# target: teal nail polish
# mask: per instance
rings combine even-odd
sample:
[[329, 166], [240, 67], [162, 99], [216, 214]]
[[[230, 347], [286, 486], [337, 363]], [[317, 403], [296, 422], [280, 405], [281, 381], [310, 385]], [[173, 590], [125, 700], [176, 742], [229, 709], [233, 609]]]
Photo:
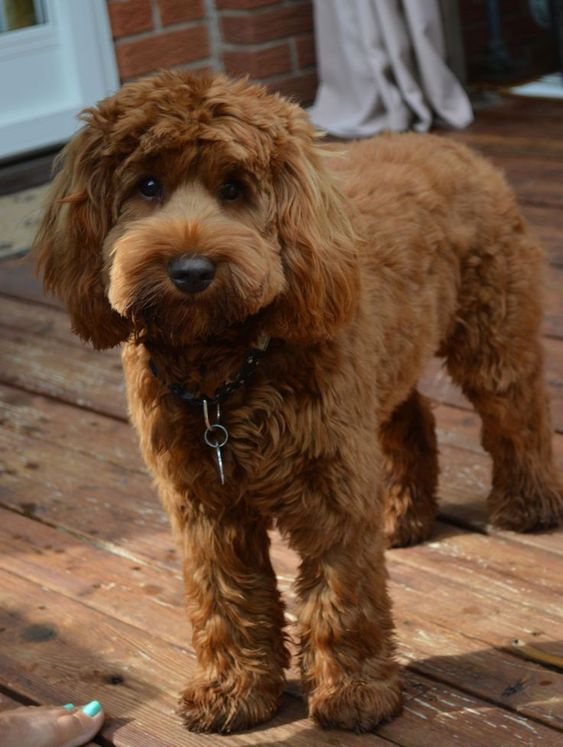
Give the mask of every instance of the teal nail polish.
[[65, 709], [70, 710], [74, 708], [75, 707], [74, 704], [70, 703], [68, 703], [63, 706]]
[[101, 705], [98, 700], [94, 700], [87, 704], [88, 705], [83, 706], [82, 711], [88, 716], [92, 718], [98, 714], [101, 710]]

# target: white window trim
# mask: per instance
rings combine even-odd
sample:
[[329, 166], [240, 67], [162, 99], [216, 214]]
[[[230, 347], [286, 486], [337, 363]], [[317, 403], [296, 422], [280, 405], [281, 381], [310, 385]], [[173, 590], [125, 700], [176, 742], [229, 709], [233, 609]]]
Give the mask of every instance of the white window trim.
[[19, 30], [0, 35], [0, 62], [8, 57], [14, 58], [32, 53], [36, 49], [61, 44], [66, 64], [70, 66], [74, 80], [74, 91], [69, 93], [68, 99], [48, 112], [40, 112], [30, 118], [0, 121], [0, 159], [7, 158], [56, 145], [67, 140], [81, 123], [75, 117], [81, 109], [94, 103], [117, 89], [119, 85], [119, 80], [106, 4], [105, 0], [46, 0], [48, 24]]

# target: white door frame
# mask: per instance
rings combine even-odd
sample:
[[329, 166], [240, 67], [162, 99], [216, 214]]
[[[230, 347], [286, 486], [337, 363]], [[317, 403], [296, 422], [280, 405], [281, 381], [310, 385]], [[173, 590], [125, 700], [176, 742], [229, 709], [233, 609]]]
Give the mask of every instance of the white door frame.
[[65, 142], [80, 124], [76, 118], [78, 112], [117, 89], [119, 82], [106, 4], [105, 0], [45, 0], [47, 23], [41, 25], [0, 34], [0, 73], [13, 75], [16, 82], [18, 73], [25, 64], [33, 71], [34, 60], [53, 59], [55, 73], [63, 76], [56, 99], [49, 102], [43, 101], [39, 107], [34, 107], [33, 97], [23, 84], [21, 91], [11, 83], [11, 93], [0, 106], [0, 160]]

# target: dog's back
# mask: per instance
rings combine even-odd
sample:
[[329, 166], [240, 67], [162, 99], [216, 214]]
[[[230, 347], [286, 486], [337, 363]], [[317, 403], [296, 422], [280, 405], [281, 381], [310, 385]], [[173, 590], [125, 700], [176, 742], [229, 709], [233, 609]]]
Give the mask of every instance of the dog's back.
[[[393, 407], [395, 398], [403, 397], [400, 381], [421, 370], [430, 356], [437, 353], [455, 359], [478, 354], [483, 361], [492, 345], [494, 349], [508, 335], [512, 345], [521, 336], [527, 337], [541, 318], [540, 288], [543, 253], [538, 243], [529, 234], [516, 204], [515, 196], [502, 175], [490, 162], [461, 145], [434, 135], [388, 134], [370, 140], [340, 146], [345, 157], [334, 157], [330, 163], [344, 192], [350, 199], [356, 227], [363, 240], [361, 260], [363, 266], [365, 316], [370, 319], [370, 333], [386, 360], [397, 361], [397, 370], [379, 372], [382, 397]], [[499, 359], [491, 349], [490, 359]]]

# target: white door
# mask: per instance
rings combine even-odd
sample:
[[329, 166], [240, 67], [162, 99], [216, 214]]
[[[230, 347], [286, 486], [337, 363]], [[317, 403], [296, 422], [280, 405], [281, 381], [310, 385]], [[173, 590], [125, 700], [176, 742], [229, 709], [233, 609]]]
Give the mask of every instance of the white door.
[[119, 83], [105, 0], [0, 0], [0, 160], [64, 142], [79, 125], [75, 115], [84, 107], [91, 105], [116, 89]]

